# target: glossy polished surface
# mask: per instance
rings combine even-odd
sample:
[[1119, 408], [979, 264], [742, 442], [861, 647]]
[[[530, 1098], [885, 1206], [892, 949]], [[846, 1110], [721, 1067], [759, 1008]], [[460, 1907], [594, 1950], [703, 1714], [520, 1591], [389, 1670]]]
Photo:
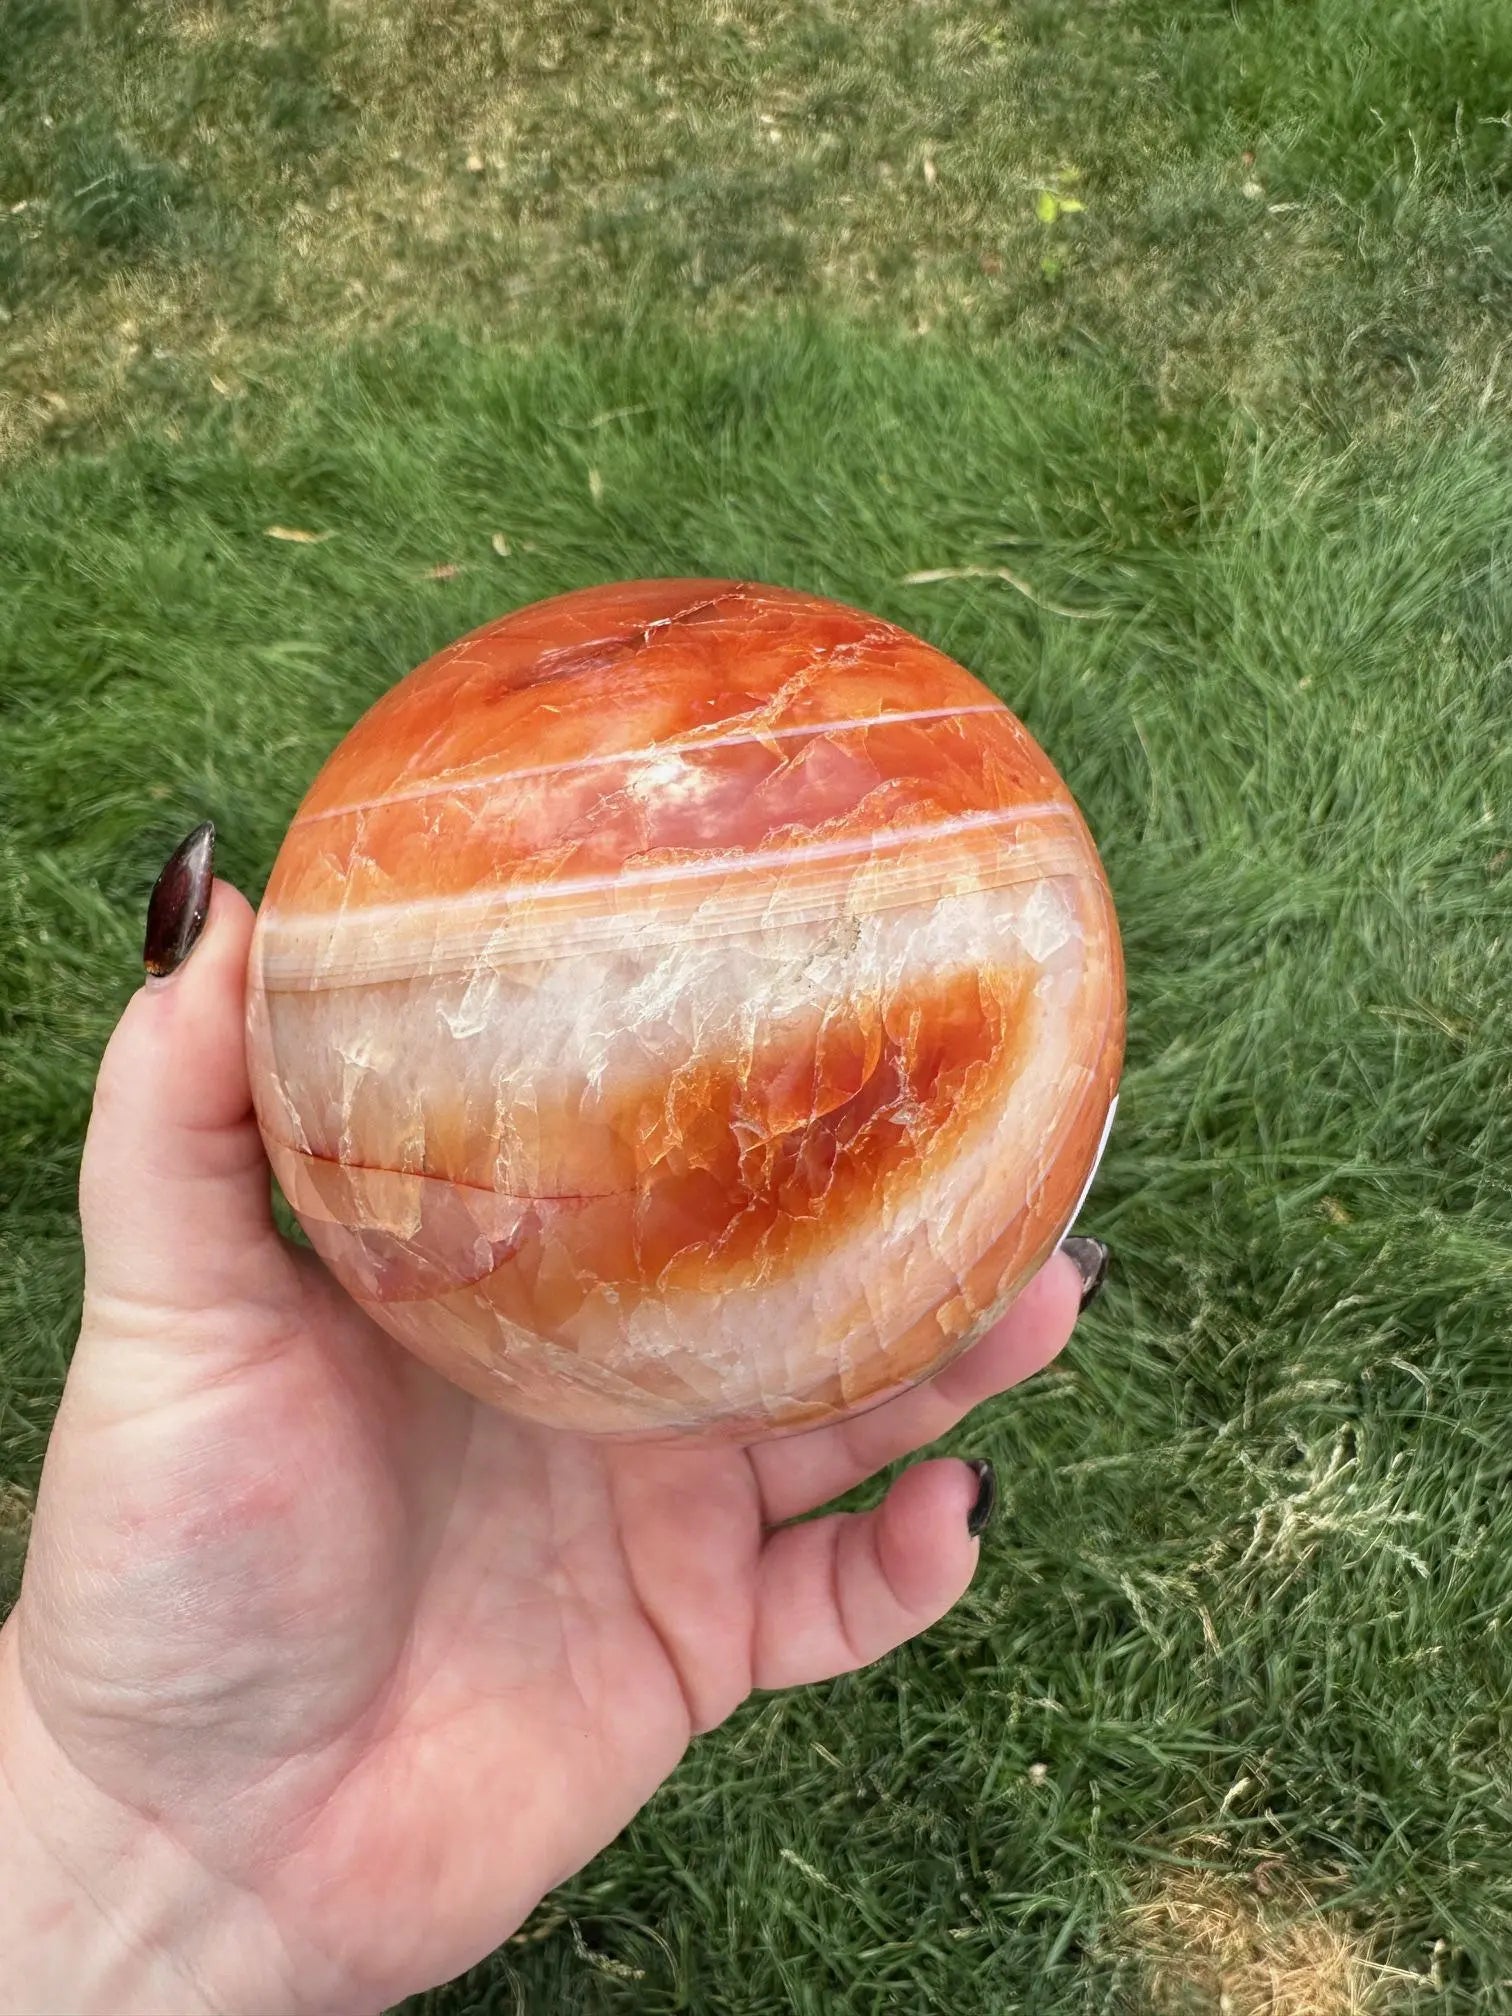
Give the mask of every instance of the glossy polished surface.
[[835, 1418], [924, 1378], [984, 1328], [1046, 1257], [1073, 1217], [1104, 1137], [1123, 1051], [1122, 969], [1112, 905], [1094, 847], [1062, 781], [1016, 719], [969, 673], [904, 631], [831, 602], [752, 584], [683, 580], [591, 589], [519, 611], [455, 643], [381, 699], [332, 755], [301, 808], [267, 885], [251, 956], [248, 1034], [259, 1120], [278, 1179], [328, 1266], [386, 1330], [475, 1394], [536, 1421], [602, 1434], [697, 1432], [748, 1438]]

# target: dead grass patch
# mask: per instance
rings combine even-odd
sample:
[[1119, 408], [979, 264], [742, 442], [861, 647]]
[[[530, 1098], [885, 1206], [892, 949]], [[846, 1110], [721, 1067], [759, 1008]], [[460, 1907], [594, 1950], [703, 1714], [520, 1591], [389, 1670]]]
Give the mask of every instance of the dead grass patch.
[[0, 1479], [0, 1619], [8, 1612], [17, 1594], [31, 1529], [34, 1505], [32, 1493], [11, 1480]]
[[[478, 1], [219, 7], [197, 0], [140, 23], [120, 50], [85, 24], [44, 52], [49, 85], [16, 104], [12, 158], [0, 157], [1, 456], [47, 435], [76, 438], [163, 418], [206, 396], [206, 379], [275, 373], [289, 353], [429, 322], [471, 337], [531, 337], [546, 325], [636, 314], [653, 301], [701, 323], [805, 303], [895, 329], [1101, 344], [1139, 370], [1173, 407], [1214, 391], [1258, 411], [1294, 411], [1343, 369], [1390, 395], [1465, 405], [1486, 381], [1485, 335], [1467, 309], [1447, 317], [1435, 275], [1393, 263], [1392, 300], [1362, 268], [1326, 199], [1280, 205], [1226, 142], [1201, 157], [1180, 137], [1133, 16], [1114, 37], [1070, 8], [999, 17], [968, 0], [943, 0], [924, 14], [908, 0], [839, 0], [826, 10], [734, 0], [715, 8], [558, 0], [515, 11]], [[54, 137], [75, 128], [119, 140], [120, 204], [140, 211], [137, 253], [92, 253], [67, 226], [79, 196], [53, 176]], [[123, 321], [140, 327], [138, 349], [114, 340]], [[1075, 203], [1040, 207], [1052, 185]]]
[[33, 1495], [15, 1482], [0, 1480], [0, 1536], [11, 1538], [19, 1537], [23, 1542], [29, 1534], [34, 1510]]
[[1278, 1865], [1261, 1863], [1246, 1879], [1193, 1870], [1174, 1871], [1129, 1911], [1131, 1936], [1142, 1960], [1152, 2008], [1160, 2016], [1316, 2016], [1382, 2016], [1392, 2005], [1392, 1986], [1407, 1978], [1373, 1959], [1367, 1941], [1336, 1913], [1327, 1913], [1307, 1888]]

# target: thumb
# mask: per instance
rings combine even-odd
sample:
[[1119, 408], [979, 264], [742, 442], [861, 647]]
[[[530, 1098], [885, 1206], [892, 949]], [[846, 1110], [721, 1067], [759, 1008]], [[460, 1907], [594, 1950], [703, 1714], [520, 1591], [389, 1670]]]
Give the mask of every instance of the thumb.
[[208, 822], [189, 835], [165, 866], [149, 905], [146, 983], [128, 1003], [101, 1062], [81, 1169], [80, 1208], [85, 1250], [85, 1330], [155, 1328], [227, 1308], [278, 1301], [287, 1291], [291, 1258], [272, 1221], [268, 1169], [252, 1110], [244, 1037], [245, 975], [254, 914], [243, 895], [213, 878], [214, 828]]

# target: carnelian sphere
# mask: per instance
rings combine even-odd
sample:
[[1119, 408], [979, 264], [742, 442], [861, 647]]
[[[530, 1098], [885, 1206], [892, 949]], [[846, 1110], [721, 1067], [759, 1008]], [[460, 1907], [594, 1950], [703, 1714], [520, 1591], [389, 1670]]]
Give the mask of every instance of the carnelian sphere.
[[516, 611], [449, 646], [380, 699], [332, 754], [301, 807], [274, 866], [257, 922], [249, 973], [249, 1047], [258, 1120], [278, 1180], [326, 1265], [384, 1329], [462, 1387], [520, 1417], [589, 1434], [762, 1438], [859, 1411], [932, 1374], [1002, 1312], [1074, 1219], [1107, 1130], [1123, 1051], [1122, 964], [1112, 903], [1096, 851], [1065, 785], [1017, 719], [961, 666], [892, 624], [809, 594], [696, 579], [595, 587]]

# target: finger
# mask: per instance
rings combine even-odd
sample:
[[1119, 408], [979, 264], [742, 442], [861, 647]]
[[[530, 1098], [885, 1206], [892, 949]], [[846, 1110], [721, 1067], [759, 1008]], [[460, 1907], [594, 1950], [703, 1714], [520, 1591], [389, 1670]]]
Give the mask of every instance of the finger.
[[252, 1112], [244, 1038], [245, 977], [253, 917], [246, 899], [225, 883], [214, 883], [203, 928], [171, 978], [151, 979], [128, 1003], [101, 1062], [81, 1171], [80, 1208], [86, 1256], [86, 1310], [195, 1313], [264, 1298], [271, 1278], [282, 1283], [289, 1258], [271, 1220], [269, 1172]]
[[860, 1514], [837, 1514], [781, 1529], [768, 1538], [759, 1563], [753, 1641], [753, 1684], [765, 1690], [807, 1684], [866, 1666], [933, 1624], [953, 1606], [970, 1583], [980, 1549], [967, 1524], [982, 1485], [972, 1464], [951, 1458], [920, 1463], [902, 1474], [876, 1509]]
[[928, 1382], [865, 1413], [807, 1433], [756, 1446], [749, 1450], [767, 1523], [776, 1524], [830, 1501], [898, 1459], [947, 1434], [975, 1407], [1041, 1370], [1064, 1347], [1075, 1323], [1084, 1280], [1070, 1257], [1058, 1251], [1017, 1297], [1007, 1314], [976, 1344]]

